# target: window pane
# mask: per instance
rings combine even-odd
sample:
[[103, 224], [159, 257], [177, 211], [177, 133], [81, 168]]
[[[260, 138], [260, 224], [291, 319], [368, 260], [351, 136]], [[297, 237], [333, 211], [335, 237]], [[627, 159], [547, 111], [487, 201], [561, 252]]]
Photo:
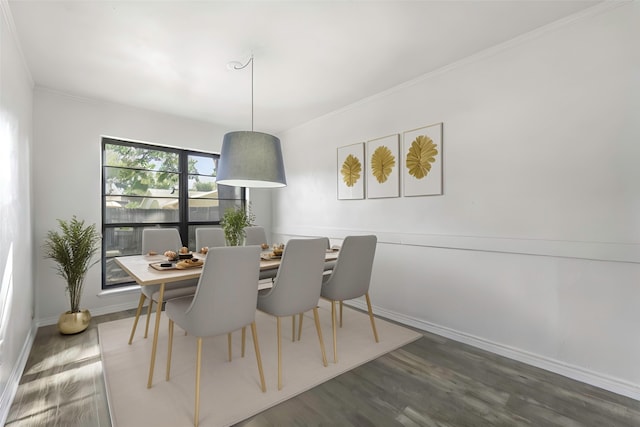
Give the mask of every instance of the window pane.
[[218, 196], [219, 199], [242, 199], [243, 197], [242, 189], [239, 187], [223, 185], [217, 184]]
[[188, 155], [189, 172], [190, 174], [194, 174], [215, 177], [217, 168], [217, 159], [210, 157], [201, 156], [193, 155]]
[[233, 208], [235, 209], [243, 206], [243, 200], [208, 200], [212, 204], [208, 206], [203, 205], [208, 201], [202, 200], [189, 200], [189, 221], [194, 222], [211, 222], [218, 223], [227, 210]]
[[219, 203], [219, 213], [221, 219], [222, 217], [227, 210], [232, 209], [237, 209], [242, 207], [243, 205], [243, 201], [241, 200], [220, 200]]
[[203, 198], [218, 199], [218, 190], [216, 186], [216, 182], [215, 178], [211, 177], [189, 175], [189, 197], [198, 198]]
[[180, 190], [179, 185], [179, 174], [172, 172], [159, 172], [120, 168], [110, 167], [104, 167], [105, 194], [110, 195], [132, 195], [153, 197], [158, 196], [163, 197], [178, 196]]
[[128, 255], [141, 254], [141, 249], [142, 227], [114, 227], [105, 229], [103, 245], [105, 246], [105, 254], [107, 258], [118, 256], [124, 256]]
[[157, 150], [127, 145], [105, 144], [105, 166], [118, 166], [126, 168], [179, 172], [179, 154], [171, 151]]
[[211, 192], [203, 191], [196, 191], [190, 190], [188, 203], [189, 211], [189, 221], [198, 222], [219, 222], [225, 211], [230, 208], [242, 207], [242, 197], [241, 188], [222, 185], [215, 186], [215, 179], [209, 178], [199, 177], [200, 181], [210, 182], [217, 189]]
[[136, 197], [114, 196], [106, 196], [105, 206], [104, 210], [105, 214], [103, 221], [105, 224], [132, 223], [174, 223], [179, 221], [178, 198], [156, 198]]
[[150, 209], [164, 209], [173, 210], [178, 209], [179, 205], [178, 201], [179, 197], [157, 197], [135, 196], [112, 196], [105, 196], [106, 207], [114, 207], [134, 210], [137, 209], [141, 210]]
[[119, 286], [131, 284], [135, 284], [135, 281], [123, 270], [118, 266], [113, 258], [106, 258], [105, 263], [105, 287], [115, 286]]
[[197, 200], [189, 199], [189, 221], [196, 222], [219, 222], [221, 215], [217, 200]]
[[133, 279], [116, 264], [113, 258], [117, 256], [140, 254], [141, 248], [141, 229], [129, 227], [125, 228], [109, 228], [105, 229], [103, 243], [105, 250], [105, 286], [121, 285], [133, 282]]

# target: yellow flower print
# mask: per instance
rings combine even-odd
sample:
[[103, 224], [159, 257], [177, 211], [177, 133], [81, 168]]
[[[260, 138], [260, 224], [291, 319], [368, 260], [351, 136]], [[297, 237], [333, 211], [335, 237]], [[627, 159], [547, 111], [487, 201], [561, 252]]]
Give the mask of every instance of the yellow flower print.
[[341, 169], [341, 173], [343, 180], [348, 187], [353, 187], [359, 179], [361, 175], [362, 167], [360, 160], [355, 156], [349, 154], [343, 163]]
[[371, 158], [371, 169], [373, 174], [379, 183], [383, 183], [386, 182], [392, 171], [396, 163], [395, 158], [389, 148], [385, 146], [379, 146], [374, 152]]
[[436, 161], [435, 157], [438, 153], [437, 146], [430, 137], [423, 135], [419, 135], [412, 143], [407, 154], [406, 165], [409, 174], [413, 176], [417, 179], [424, 179], [430, 171], [432, 164]]

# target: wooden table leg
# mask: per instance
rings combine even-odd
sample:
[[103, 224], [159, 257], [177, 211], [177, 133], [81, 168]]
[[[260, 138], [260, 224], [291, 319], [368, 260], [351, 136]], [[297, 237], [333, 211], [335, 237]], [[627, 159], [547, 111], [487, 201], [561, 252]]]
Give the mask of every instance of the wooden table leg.
[[147, 388], [151, 388], [152, 386], [154, 369], [156, 354], [159, 331], [160, 319], [162, 309], [165, 286], [164, 282], [160, 284], [158, 301], [157, 302], [157, 307], [155, 325], [152, 348], [148, 381]]

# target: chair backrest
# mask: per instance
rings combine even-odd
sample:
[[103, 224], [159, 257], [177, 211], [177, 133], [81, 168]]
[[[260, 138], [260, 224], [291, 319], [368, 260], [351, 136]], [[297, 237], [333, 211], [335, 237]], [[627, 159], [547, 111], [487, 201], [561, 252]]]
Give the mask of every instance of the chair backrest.
[[142, 234], [142, 245], [141, 254], [147, 254], [151, 251], [154, 251], [161, 255], [166, 251], [171, 250], [176, 252], [183, 246], [181, 240], [178, 230], [174, 228], [144, 228]]
[[213, 336], [239, 329], [254, 322], [257, 302], [260, 261], [260, 248], [256, 246], [230, 246], [211, 248], [208, 252], [193, 300], [186, 312], [187, 329], [195, 336]]
[[252, 245], [260, 245], [264, 243], [269, 243], [267, 242], [266, 233], [264, 227], [260, 226], [250, 226], [245, 228], [245, 245], [249, 246]]
[[367, 235], [363, 236], [347, 236], [343, 241], [338, 258], [331, 274], [325, 281], [322, 288], [322, 296], [335, 300], [346, 300], [356, 298], [361, 296], [368, 292], [371, 277], [372, 267], [376, 249], [377, 239], [376, 235]]
[[224, 235], [224, 231], [220, 228], [196, 228], [196, 250], [200, 251], [199, 250], [204, 247], [212, 248], [215, 247], [221, 247], [226, 246], [226, 240]]
[[330, 249], [331, 247], [330, 239], [327, 237], [323, 237], [321, 238], [325, 241], [326, 249]]
[[269, 304], [269, 312], [277, 316], [286, 316], [305, 312], [317, 306], [320, 295], [326, 248], [326, 241], [322, 238], [314, 239], [292, 239], [287, 242], [282, 256], [282, 260], [273, 284], [272, 288], [267, 295], [272, 300]]

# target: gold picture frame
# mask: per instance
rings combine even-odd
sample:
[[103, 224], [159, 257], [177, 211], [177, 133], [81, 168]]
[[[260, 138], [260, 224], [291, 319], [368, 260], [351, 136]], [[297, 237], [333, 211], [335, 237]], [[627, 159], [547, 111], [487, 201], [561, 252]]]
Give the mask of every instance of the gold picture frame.
[[337, 148], [337, 196], [338, 200], [353, 200], [364, 199], [365, 191], [365, 178], [364, 143], [357, 143]]
[[367, 172], [366, 177], [366, 198], [386, 198], [399, 197], [400, 193], [399, 174], [400, 161], [399, 160], [399, 134], [394, 134], [368, 141], [366, 145]]

